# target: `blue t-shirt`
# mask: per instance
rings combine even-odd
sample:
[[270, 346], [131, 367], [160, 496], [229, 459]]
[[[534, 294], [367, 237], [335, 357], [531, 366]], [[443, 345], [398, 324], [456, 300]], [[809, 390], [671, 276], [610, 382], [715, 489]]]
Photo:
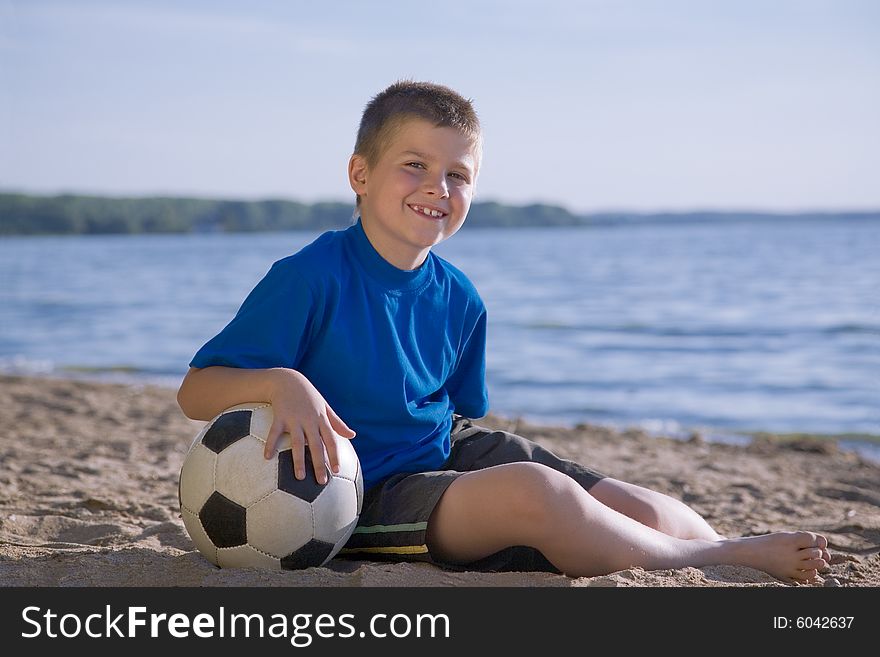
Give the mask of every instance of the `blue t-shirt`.
[[476, 289], [462, 272], [432, 252], [418, 269], [409, 271], [398, 269], [385, 260], [371, 245], [359, 221], [345, 230], [327, 232], [296, 253], [274, 263], [264, 278], [254, 287], [230, 323], [198, 351], [190, 363], [191, 367], [293, 368], [305, 375], [347, 425], [358, 433], [352, 443], [360, 459], [367, 488], [395, 473], [437, 470], [449, 455], [452, 412], [476, 419], [486, 414], [488, 407], [485, 372], [486, 309]]

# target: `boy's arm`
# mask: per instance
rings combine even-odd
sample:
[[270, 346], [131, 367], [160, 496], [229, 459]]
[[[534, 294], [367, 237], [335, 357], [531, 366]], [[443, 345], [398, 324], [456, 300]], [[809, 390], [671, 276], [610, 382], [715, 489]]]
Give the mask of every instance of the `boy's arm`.
[[278, 383], [275, 379], [281, 376], [282, 368], [270, 369], [245, 369], [225, 367], [209, 367], [200, 369], [191, 367], [182, 382], [177, 395], [178, 404], [186, 416], [195, 420], [209, 421], [224, 410], [237, 404], [252, 402], [269, 402], [272, 395], [272, 389]]
[[286, 368], [252, 369], [213, 366], [200, 369], [191, 367], [180, 387], [177, 397], [181, 409], [189, 418], [208, 421], [229, 407], [246, 402], [269, 402], [273, 408], [273, 423], [266, 438], [265, 457], [272, 457], [277, 442], [281, 435], [289, 433], [296, 479], [303, 479], [305, 475], [304, 447], [308, 444], [317, 481], [326, 483], [325, 452], [332, 470], [337, 473], [339, 466], [334, 436], [350, 439], [356, 435], [337, 415], [319, 392], [304, 375], [295, 370]]

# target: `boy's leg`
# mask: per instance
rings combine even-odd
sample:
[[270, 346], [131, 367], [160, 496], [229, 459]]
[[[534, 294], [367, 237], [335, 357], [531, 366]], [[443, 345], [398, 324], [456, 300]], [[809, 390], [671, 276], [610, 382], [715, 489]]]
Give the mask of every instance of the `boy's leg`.
[[825, 564], [821, 557], [827, 542], [823, 537], [807, 532], [793, 532], [726, 540], [680, 539], [653, 529], [603, 504], [567, 475], [537, 463], [521, 462], [495, 466], [462, 474], [449, 485], [430, 517], [427, 530], [427, 545], [436, 560], [462, 564], [475, 561], [510, 546], [527, 545], [538, 549], [561, 571], [572, 576], [594, 576], [636, 566], [652, 569], [675, 568], [716, 564], [741, 564], [761, 569], [784, 581], [811, 581]]
[[606, 477], [591, 487], [589, 493], [599, 501], [611, 508], [665, 534], [682, 539], [702, 539], [715, 541], [723, 539], [699, 514], [686, 504], [665, 494], [630, 483]]
[[648, 526], [678, 538], [716, 540], [721, 538], [696, 511], [683, 503], [659, 492], [608, 477], [583, 465], [560, 457], [537, 443], [512, 433], [479, 427], [466, 419], [453, 426], [454, 456], [452, 467], [457, 470], [475, 470], [504, 463], [529, 461], [543, 464], [570, 476], [602, 503]]
[[[725, 538], [714, 530], [703, 517], [683, 502], [662, 493], [633, 484], [606, 477], [590, 488], [589, 493], [605, 505], [646, 525], [671, 536], [686, 539], [721, 540]], [[830, 554], [826, 547], [822, 547], [822, 558], [830, 562]]]

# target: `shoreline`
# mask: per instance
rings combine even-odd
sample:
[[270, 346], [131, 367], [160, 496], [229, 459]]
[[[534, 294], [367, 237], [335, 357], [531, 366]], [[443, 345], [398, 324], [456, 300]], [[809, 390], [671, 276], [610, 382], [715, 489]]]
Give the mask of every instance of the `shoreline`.
[[[326, 567], [282, 572], [216, 568], [196, 552], [180, 518], [177, 497], [178, 472], [192, 440], [203, 424], [184, 417], [177, 406], [174, 390], [152, 385], [132, 385], [63, 378], [0, 375], [0, 458], [5, 466], [0, 472], [0, 586], [511, 586], [534, 587], [618, 586], [629, 587], [777, 587], [785, 585], [762, 572], [744, 567], [722, 566], [655, 571], [633, 568], [599, 577], [575, 578], [545, 573], [482, 573], [449, 571], [425, 564], [334, 560]], [[695, 436], [689, 440], [655, 437], [636, 429], [620, 431], [590, 424], [567, 427], [532, 424], [521, 419], [487, 416], [479, 424], [517, 432], [569, 458], [583, 462], [613, 477], [658, 490], [688, 503], [725, 536], [742, 536], [797, 529], [821, 532], [828, 537], [833, 558], [831, 570], [815, 586], [866, 587], [880, 584], [880, 466], [829, 441], [759, 439], [745, 446], [712, 443]]]
[[[521, 415], [499, 413], [497, 416], [536, 425], [547, 425], [576, 430], [580, 427], [597, 427], [618, 432], [641, 432], [652, 437], [686, 441], [695, 440], [713, 443], [745, 446], [756, 441], [799, 442], [830, 442], [843, 451], [854, 453], [863, 458], [880, 465], [880, 434], [843, 432], [839, 433], [800, 431], [770, 431], [761, 429], [741, 430], [713, 427], [684, 427], [677, 432], [647, 429], [637, 423], [601, 423], [593, 421], [555, 421]], [[174, 379], [169, 376], [146, 376], [135, 374], [139, 371], [133, 367], [97, 368], [72, 368], [40, 372], [0, 371], [0, 383], [5, 378], [24, 378], [71, 381], [138, 387], [147, 386], [176, 391], [182, 378]]]

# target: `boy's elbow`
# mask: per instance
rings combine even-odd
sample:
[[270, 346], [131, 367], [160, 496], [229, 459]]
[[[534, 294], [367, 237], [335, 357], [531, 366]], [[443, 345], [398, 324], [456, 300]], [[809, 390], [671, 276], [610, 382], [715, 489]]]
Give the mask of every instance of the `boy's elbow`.
[[181, 386], [177, 393], [177, 403], [183, 413], [187, 417], [191, 419], [196, 419], [191, 411], [189, 407], [188, 398], [184, 392], [184, 388], [185, 387]]
[[194, 396], [192, 392], [191, 377], [192, 373], [198, 370], [191, 368], [184, 378], [178, 390], [176, 398], [178, 405], [186, 417], [195, 420], [202, 420], [194, 404]]

